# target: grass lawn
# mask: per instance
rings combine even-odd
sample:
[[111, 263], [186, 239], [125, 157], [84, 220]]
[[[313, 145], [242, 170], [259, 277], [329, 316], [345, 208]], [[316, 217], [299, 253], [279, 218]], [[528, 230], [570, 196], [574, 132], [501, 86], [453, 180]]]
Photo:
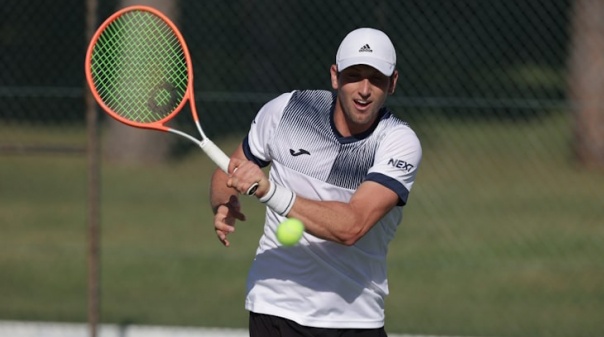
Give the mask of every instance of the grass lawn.
[[[564, 117], [554, 116], [532, 123], [464, 123], [439, 120], [423, 121], [418, 130], [424, 146], [424, 160], [405, 213], [405, 218], [389, 251], [390, 295], [387, 300], [387, 331], [398, 333], [485, 336], [591, 336], [604, 334], [601, 319], [604, 303], [604, 173], [584, 171], [573, 164], [569, 149], [570, 134]], [[247, 315], [243, 308], [245, 278], [262, 228], [263, 210], [254, 199], [244, 198], [243, 206], [249, 221], [240, 224], [231, 238], [232, 248], [223, 248], [215, 237], [207, 200], [209, 177], [213, 167], [203, 155], [193, 153], [185, 159], [154, 167], [102, 166], [102, 321], [108, 322], [145, 324], [246, 327]], [[86, 321], [86, 192], [86, 158], [74, 156], [11, 156], [0, 156], [0, 319], [59, 321]], [[233, 142], [222, 143], [222, 147], [233, 148]]]

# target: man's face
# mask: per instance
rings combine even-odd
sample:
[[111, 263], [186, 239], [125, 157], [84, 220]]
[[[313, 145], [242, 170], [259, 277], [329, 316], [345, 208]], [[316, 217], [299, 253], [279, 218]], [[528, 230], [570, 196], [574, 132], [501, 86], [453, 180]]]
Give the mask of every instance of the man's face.
[[370, 128], [378, 116], [378, 112], [385, 102], [388, 95], [394, 92], [398, 73], [395, 71], [391, 77], [387, 77], [376, 69], [366, 65], [358, 65], [350, 67], [339, 73], [337, 71], [337, 66], [333, 65], [331, 69], [331, 77], [333, 90], [337, 90], [339, 103], [351, 134], [357, 134], [365, 131]]

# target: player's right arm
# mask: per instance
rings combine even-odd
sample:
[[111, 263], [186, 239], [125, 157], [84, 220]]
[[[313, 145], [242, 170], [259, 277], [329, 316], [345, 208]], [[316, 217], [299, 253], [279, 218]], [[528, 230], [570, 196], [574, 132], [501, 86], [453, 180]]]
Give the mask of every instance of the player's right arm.
[[[235, 231], [235, 224], [237, 220], [245, 221], [245, 215], [241, 213], [241, 209], [238, 196], [238, 192], [234, 189], [228, 186], [228, 182], [231, 177], [220, 169], [216, 169], [212, 177], [210, 189], [210, 205], [214, 213], [214, 228], [218, 238], [227, 248], [230, 244], [227, 238], [229, 234]], [[230, 158], [245, 158], [240, 145]]]

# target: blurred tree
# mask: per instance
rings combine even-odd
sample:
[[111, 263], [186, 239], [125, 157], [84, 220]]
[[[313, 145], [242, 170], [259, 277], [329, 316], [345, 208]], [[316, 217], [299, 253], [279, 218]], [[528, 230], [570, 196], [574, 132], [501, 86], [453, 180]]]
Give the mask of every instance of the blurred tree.
[[604, 0], [575, 0], [572, 15], [572, 38], [570, 51], [569, 72], [569, 96], [573, 104], [574, 132], [574, 147], [575, 153], [581, 163], [589, 167], [604, 168], [604, 19]]
[[[155, 163], [167, 160], [170, 154], [171, 146], [175, 140], [175, 136], [165, 133], [133, 128], [120, 123], [112, 119], [108, 119], [109, 126], [106, 144], [104, 154], [107, 160], [116, 163], [125, 164], [148, 163]], [[178, 1], [150, 0], [121, 0], [119, 6], [121, 8], [134, 5], [146, 5], [157, 9], [163, 13], [176, 23], [178, 20]]]

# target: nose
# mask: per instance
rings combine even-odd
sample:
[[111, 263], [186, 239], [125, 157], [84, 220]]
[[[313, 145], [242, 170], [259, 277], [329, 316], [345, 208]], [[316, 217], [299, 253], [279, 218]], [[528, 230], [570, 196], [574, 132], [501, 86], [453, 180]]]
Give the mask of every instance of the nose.
[[370, 91], [371, 85], [369, 79], [364, 78], [359, 84], [359, 94], [364, 98], [368, 97], [370, 95], [371, 89]]

